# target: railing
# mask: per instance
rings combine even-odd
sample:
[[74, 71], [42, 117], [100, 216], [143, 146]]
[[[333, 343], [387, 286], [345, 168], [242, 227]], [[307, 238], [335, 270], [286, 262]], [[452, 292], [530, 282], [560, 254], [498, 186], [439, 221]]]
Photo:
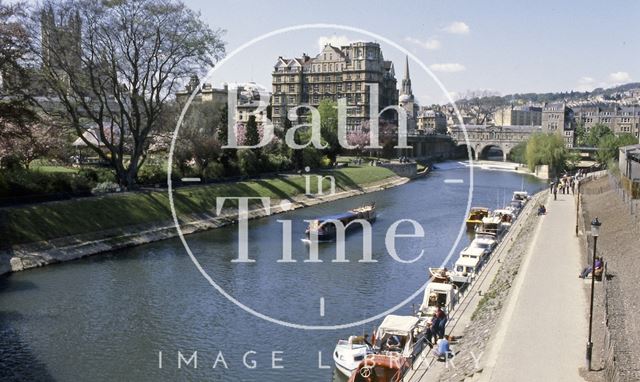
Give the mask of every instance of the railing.
[[[487, 261], [483, 264], [472, 283], [464, 290], [463, 294], [458, 293], [458, 299], [456, 305], [448, 314], [448, 319], [446, 325], [446, 330], [451, 333], [458, 324], [460, 316], [464, 315], [471, 306], [474, 297], [479, 294], [481, 286], [487, 279], [491, 273], [491, 270], [501, 266], [504, 253], [508, 253], [510, 246], [518, 237], [525, 226], [525, 222], [530, 215], [534, 213], [533, 209], [544, 195], [544, 190], [531, 198], [520, 213], [510, 229], [506, 233]], [[404, 380], [421, 380], [438, 359], [430, 352], [422, 358], [421, 362], [416, 362], [411, 365], [411, 369], [404, 375]], [[410, 371], [414, 372], [410, 375], [408, 375]]]
[[[616, 363], [616, 352], [609, 325], [609, 299], [612, 292], [609, 286], [609, 276], [607, 262], [604, 260], [602, 276], [602, 286], [604, 298], [603, 311], [604, 319], [603, 328], [604, 334], [603, 349], [604, 369], [603, 374], [605, 382], [617, 382], [621, 381], [620, 373]], [[590, 226], [590, 217], [583, 209], [580, 201], [578, 206], [580, 218], [578, 223], [583, 233], [582, 238], [584, 241], [586, 259], [586, 263], [590, 264], [593, 252], [593, 238], [587, 233]], [[613, 189], [614, 184], [612, 182], [615, 178], [605, 170], [591, 173], [584, 178], [580, 180], [581, 189], [580, 194], [585, 194], [584, 190], [581, 186], [586, 182], [603, 177], [608, 175], [611, 184]], [[586, 194], [598, 194], [604, 192], [609, 187], [602, 187], [601, 189], [591, 190]], [[601, 252], [597, 251], [596, 256], [602, 256]], [[581, 195], [578, 200], [582, 200]]]

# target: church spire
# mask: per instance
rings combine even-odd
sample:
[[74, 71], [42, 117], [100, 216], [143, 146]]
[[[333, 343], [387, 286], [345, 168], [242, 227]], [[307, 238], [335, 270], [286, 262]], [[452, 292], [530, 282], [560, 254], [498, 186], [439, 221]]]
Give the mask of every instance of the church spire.
[[405, 75], [403, 80], [402, 81], [402, 94], [411, 95], [412, 95], [411, 83], [410, 76], [409, 67], [408, 56], [406, 56], [405, 67]]

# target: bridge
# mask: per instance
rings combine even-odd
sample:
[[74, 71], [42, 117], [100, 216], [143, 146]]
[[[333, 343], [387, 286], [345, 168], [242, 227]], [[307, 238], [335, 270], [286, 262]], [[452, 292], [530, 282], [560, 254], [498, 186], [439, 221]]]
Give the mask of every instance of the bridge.
[[489, 151], [493, 148], [501, 149], [505, 162], [508, 155], [517, 144], [526, 141], [532, 134], [543, 131], [541, 126], [495, 126], [473, 125], [465, 125], [468, 142], [465, 138], [464, 131], [461, 125], [455, 125], [448, 130], [458, 151], [462, 152], [470, 149], [472, 157], [476, 160], [486, 158]]

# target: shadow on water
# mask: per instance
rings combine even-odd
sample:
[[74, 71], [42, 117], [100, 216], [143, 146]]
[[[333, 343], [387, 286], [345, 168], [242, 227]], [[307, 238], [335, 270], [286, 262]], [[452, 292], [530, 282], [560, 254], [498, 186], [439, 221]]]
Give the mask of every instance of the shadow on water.
[[0, 311], [0, 353], [0, 380], [5, 382], [12, 381], [56, 381], [49, 373], [44, 363], [38, 360], [34, 353], [30, 350], [28, 344], [23, 342], [17, 329], [15, 323], [25, 318], [17, 312], [9, 311]]

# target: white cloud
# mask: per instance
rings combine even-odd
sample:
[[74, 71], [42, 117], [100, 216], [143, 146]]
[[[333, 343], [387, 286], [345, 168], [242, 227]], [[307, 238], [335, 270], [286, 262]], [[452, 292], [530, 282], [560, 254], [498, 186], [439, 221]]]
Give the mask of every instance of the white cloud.
[[445, 32], [453, 34], [458, 34], [462, 35], [469, 34], [470, 30], [469, 26], [465, 23], [460, 21], [455, 21], [450, 24], [444, 28], [443, 29]]
[[599, 80], [595, 78], [588, 76], [584, 76], [578, 79], [577, 84], [575, 89], [578, 91], [591, 91], [597, 88], [606, 88], [616, 86], [621, 84], [628, 83], [632, 81], [632, 79], [628, 72], [618, 71], [620, 72], [614, 72], [609, 74], [605, 80]]
[[594, 78], [586, 76], [583, 76], [585, 77], [581, 77], [578, 81], [578, 84], [576, 88], [576, 90], [584, 92], [585, 91], [590, 91], [597, 87], [597, 82]]
[[421, 40], [417, 38], [409, 37], [405, 37], [405, 41], [415, 44], [427, 50], [435, 50], [440, 48], [441, 44], [439, 40], [435, 38], [430, 38], [425, 40]]
[[466, 70], [466, 67], [464, 65], [457, 63], [440, 63], [436, 64], [431, 64], [429, 67], [432, 71], [437, 72], [443, 72], [448, 73], [461, 72]]
[[631, 78], [628, 72], [618, 71], [619, 72], [610, 73], [608, 77], [609, 81], [612, 85], [631, 82]]
[[319, 51], [323, 49], [325, 45], [330, 44], [335, 47], [340, 47], [346, 45], [348, 45], [351, 41], [347, 36], [343, 35], [338, 36], [334, 35], [332, 36], [322, 36], [318, 38]]

